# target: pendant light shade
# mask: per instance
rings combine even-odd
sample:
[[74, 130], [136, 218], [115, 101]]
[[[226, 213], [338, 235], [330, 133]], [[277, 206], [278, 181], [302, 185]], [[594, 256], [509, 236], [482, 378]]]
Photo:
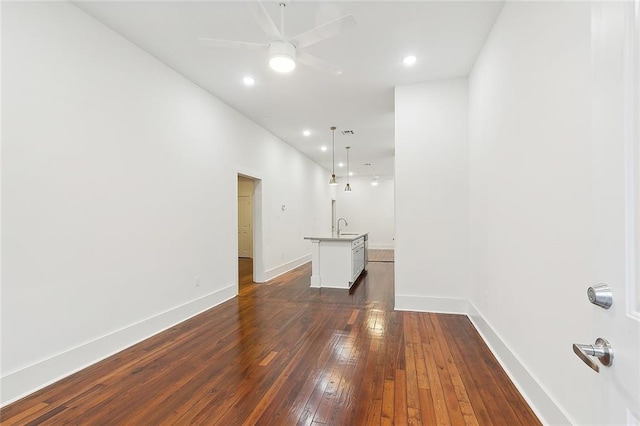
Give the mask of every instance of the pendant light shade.
[[344, 188], [345, 192], [351, 192], [351, 187], [349, 181], [349, 154], [350, 146], [348, 146], [346, 147], [347, 155], [347, 181], [345, 189]]
[[335, 173], [335, 132], [336, 128], [337, 127], [333, 126], [330, 128], [332, 131], [332, 173], [331, 178], [329, 182], [330, 185], [337, 185], [338, 183]]

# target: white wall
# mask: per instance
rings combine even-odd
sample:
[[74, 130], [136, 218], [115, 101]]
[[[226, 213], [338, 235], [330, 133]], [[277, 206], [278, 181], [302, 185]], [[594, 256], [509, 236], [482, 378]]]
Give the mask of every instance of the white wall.
[[466, 79], [438, 81], [396, 88], [396, 308], [424, 311], [448, 311], [468, 313], [507, 370], [546, 424], [587, 423], [580, 413], [589, 413], [575, 388], [576, 383], [598, 385], [584, 380], [584, 367], [570, 350], [570, 342], [590, 339], [575, 335], [581, 318], [588, 318], [585, 290], [590, 280], [590, 245], [589, 214], [591, 172], [590, 133], [590, 5], [586, 3], [506, 3], [469, 77], [467, 100]]
[[309, 260], [310, 247], [302, 235], [320, 233], [330, 228], [329, 194], [325, 170], [278, 139], [68, 3], [3, 3], [2, 87], [2, 209], [2, 399], [4, 403], [86, 365], [235, 295], [237, 279], [237, 172], [262, 179], [262, 274], [269, 277]]
[[[469, 79], [471, 279], [472, 315], [479, 325], [493, 333], [563, 411], [579, 416], [571, 420], [582, 425], [590, 420], [579, 415], [590, 412], [580, 399], [578, 375], [584, 376], [584, 366], [571, 351], [571, 342], [579, 340], [580, 321], [591, 307], [586, 300], [585, 291], [590, 282], [590, 232], [589, 228], [590, 194], [590, 39], [590, 4], [576, 2], [524, 2], [506, 4], [475, 65]], [[545, 401], [541, 392], [532, 396], [548, 423], [566, 423], [565, 417]]]
[[395, 263], [396, 309], [404, 309], [457, 312], [465, 311], [468, 297], [468, 160], [467, 137], [467, 79], [452, 79], [396, 88], [395, 95], [395, 144], [396, 259]]
[[340, 178], [340, 184], [336, 190], [337, 218], [344, 217], [348, 222], [348, 227], [340, 226], [348, 232], [369, 232], [369, 249], [394, 249], [394, 179], [381, 177], [378, 186], [371, 186], [372, 177], [350, 177], [350, 184], [353, 190], [349, 193], [345, 192], [346, 178]]

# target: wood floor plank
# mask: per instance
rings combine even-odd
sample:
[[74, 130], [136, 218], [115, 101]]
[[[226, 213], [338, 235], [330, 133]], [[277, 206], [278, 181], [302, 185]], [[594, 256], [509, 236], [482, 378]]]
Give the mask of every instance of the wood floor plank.
[[395, 384], [394, 380], [385, 380], [383, 388], [382, 408], [381, 417], [381, 421], [391, 423], [393, 423], [394, 416], [395, 400], [394, 394], [395, 388]]
[[[423, 350], [423, 354], [425, 361], [429, 379], [429, 389], [433, 406], [436, 424], [441, 425], [450, 425], [451, 423], [448, 412], [443, 388], [441, 384], [440, 377], [435, 359], [433, 344], [429, 338], [426, 343], [422, 344]], [[428, 320], [428, 317], [423, 317], [421, 323], [424, 326]]]
[[[263, 418], [279, 420], [280, 424], [292, 424], [307, 425], [311, 424], [324, 389], [322, 385], [333, 350], [335, 343], [329, 343], [308, 349], [307, 358], [301, 360], [296, 370], [292, 373], [290, 385], [282, 389], [276, 398], [281, 403], [272, 405], [263, 413]], [[323, 390], [317, 392], [318, 398], [316, 403], [311, 402], [314, 391], [319, 388]], [[331, 338], [337, 340], [337, 335]]]
[[378, 249], [368, 249], [368, 262], [394, 262], [394, 250]]
[[377, 425], [381, 424], [382, 400], [372, 400], [369, 406], [368, 413], [367, 411], [366, 425]]
[[439, 321], [438, 316], [432, 314], [431, 318], [436, 334], [437, 339], [440, 343], [440, 349], [444, 358], [446, 363], [447, 371], [442, 373], [449, 375], [457, 398], [459, 407], [462, 414], [465, 425], [469, 425], [473, 426], [478, 425], [472, 405], [470, 404], [468, 395], [450, 351], [447, 340]]
[[472, 372], [467, 369], [467, 365], [463, 361], [463, 356], [456, 342], [457, 335], [454, 330], [450, 326], [450, 317], [441, 317], [443, 326], [447, 331], [449, 338], [449, 348], [453, 356], [457, 361], [456, 366], [460, 374], [460, 378], [464, 385], [478, 423], [482, 425], [493, 425], [493, 422], [485, 406], [483, 397], [479, 391], [473, 380]]
[[322, 398], [314, 416], [314, 421], [324, 424], [327, 424], [330, 420], [334, 405], [336, 404], [340, 390], [340, 385], [343, 381], [348, 363], [344, 361], [349, 359], [353, 350], [353, 331], [347, 335], [343, 335], [340, 341], [340, 345], [339, 350], [336, 354], [336, 361], [329, 377], [329, 382], [326, 387]]
[[394, 392], [394, 424], [403, 425], [408, 423], [408, 414], [406, 392], [406, 371], [400, 369], [396, 371], [394, 383], [395, 387]]
[[429, 380], [424, 357], [424, 353], [422, 349], [422, 340], [420, 336], [420, 332], [418, 326], [418, 313], [409, 313], [407, 316], [411, 326], [412, 344], [414, 353], [413, 354], [418, 388], [429, 389]]
[[393, 262], [373, 262], [367, 266], [368, 271], [351, 290], [309, 288], [311, 264], [304, 265], [264, 284], [253, 284], [251, 259], [239, 259], [239, 293], [237, 297], [194, 317], [16, 402], [0, 409], [0, 425], [117, 424], [146, 425], [240, 424], [291, 425], [372, 425], [401, 424], [536, 425], [540, 423], [465, 316], [394, 311]]
[[420, 407], [421, 411], [420, 412], [422, 419], [423, 425], [434, 425], [438, 424], [435, 413], [435, 409], [431, 392], [429, 389], [419, 388]]
[[448, 371], [445, 359], [443, 355], [441, 337], [442, 334], [440, 330], [439, 325], [434, 319], [437, 315], [429, 314], [425, 321], [433, 337], [431, 340], [431, 347], [437, 370], [444, 395], [449, 419], [452, 424], [464, 424], [462, 412], [450, 375]]
[[415, 354], [413, 336], [413, 329], [409, 315], [403, 317], [404, 325], [405, 342], [406, 386], [406, 401], [408, 420], [408, 424], [421, 424], [420, 409], [420, 404], [418, 388], [417, 368], [415, 358]]
[[262, 366], [267, 366], [271, 360], [277, 356], [278, 352], [274, 351], [272, 351], [257, 365]]
[[353, 423], [359, 425], [365, 425], [369, 415], [369, 411], [372, 399], [371, 397], [374, 384], [374, 376], [372, 373], [375, 369], [375, 364], [378, 352], [379, 343], [379, 339], [368, 339], [369, 345], [368, 351], [366, 353], [366, 359], [364, 367], [364, 371], [360, 376], [360, 382], [356, 384], [356, 390], [359, 391], [357, 407], [354, 411]]
[[454, 326], [453, 332], [457, 337], [455, 341], [464, 364], [471, 377], [471, 382], [467, 384], [467, 388], [477, 389], [484, 406], [487, 410], [489, 418], [493, 424], [500, 425], [521, 424], [509, 403], [502, 406], [505, 401], [502, 387], [495, 380], [491, 370], [498, 367], [497, 362], [493, 365], [486, 362], [491, 360], [491, 355], [486, 346], [483, 348], [476, 347], [475, 336], [468, 334], [465, 329], [465, 325], [455, 319], [449, 323]]
[[11, 420], [3, 421], [2, 424], [8, 426], [13, 426], [19, 424], [23, 424], [41, 416], [45, 409], [48, 408], [49, 404], [43, 402], [39, 402], [21, 412], [9, 418]]

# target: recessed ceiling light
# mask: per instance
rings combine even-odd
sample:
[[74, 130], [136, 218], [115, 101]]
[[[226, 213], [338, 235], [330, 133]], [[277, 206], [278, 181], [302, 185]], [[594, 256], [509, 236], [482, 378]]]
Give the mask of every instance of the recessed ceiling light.
[[327, 151], [328, 148], [326, 146], [322, 146], [320, 149], [323, 151]]
[[354, 173], [353, 172], [349, 172], [349, 176], [353, 176]]
[[340, 162], [339, 164], [338, 162], [338, 167], [344, 167], [344, 163]]
[[255, 83], [255, 79], [249, 76], [247, 76], [243, 78], [243, 83], [248, 86], [253, 86]]
[[411, 55], [403, 58], [403, 63], [407, 66], [411, 66], [415, 64], [417, 60], [416, 56]]
[[304, 130], [303, 132], [304, 136], [310, 136], [311, 132], [310, 130]]

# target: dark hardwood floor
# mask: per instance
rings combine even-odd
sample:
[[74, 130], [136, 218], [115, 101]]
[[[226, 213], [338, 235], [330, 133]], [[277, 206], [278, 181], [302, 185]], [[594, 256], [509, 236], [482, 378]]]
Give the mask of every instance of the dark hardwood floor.
[[370, 263], [366, 274], [351, 291], [332, 289], [313, 289], [309, 287], [310, 263], [265, 284], [251, 284], [251, 259], [240, 259], [240, 287], [239, 296], [0, 410], [1, 424], [154, 425], [169, 424], [272, 425], [364, 425], [397, 424], [449, 425], [468, 424], [495, 425], [540, 424], [465, 316], [393, 311], [393, 262]]

